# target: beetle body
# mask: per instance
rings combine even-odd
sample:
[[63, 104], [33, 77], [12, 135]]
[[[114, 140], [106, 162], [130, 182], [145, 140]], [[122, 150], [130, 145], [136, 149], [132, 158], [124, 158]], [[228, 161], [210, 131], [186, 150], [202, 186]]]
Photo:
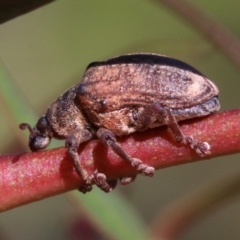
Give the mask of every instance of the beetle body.
[[90, 64], [82, 79], [81, 83], [76, 88], [78, 98], [82, 107], [90, 120], [98, 127], [103, 127], [109, 129], [116, 135], [120, 136], [129, 134], [133, 132], [164, 125], [166, 123], [161, 119], [150, 115], [148, 120], [140, 115], [145, 114], [147, 107], [156, 102], [172, 111], [177, 121], [207, 115], [219, 109], [219, 103], [217, 98], [218, 90], [216, 86], [199, 72], [188, 65], [178, 60], [174, 60], [174, 66], [168, 65], [172, 58], [153, 54], [143, 55], [142, 54], [121, 56], [104, 62]]
[[[87, 175], [79, 162], [77, 150], [81, 143], [97, 137], [104, 143], [112, 148], [114, 152], [137, 168], [138, 171], [147, 176], [153, 176], [154, 168], [143, 164], [141, 160], [130, 157], [120, 146], [116, 141], [115, 136], [127, 135], [136, 131], [141, 131], [163, 125], [168, 125], [172, 131], [175, 140], [190, 145], [199, 155], [204, 156], [210, 152], [210, 145], [205, 142], [199, 142], [183, 134], [176, 123], [181, 120], [207, 115], [218, 110], [220, 106], [218, 99], [218, 90], [215, 85], [198, 71], [182, 61], [156, 54], [130, 54], [110, 59], [106, 61], [92, 63], [88, 66], [81, 82], [71, 88], [50, 105], [45, 116], [41, 117], [33, 129], [27, 124], [20, 124], [21, 129], [29, 128], [30, 132], [29, 146], [33, 152], [47, 147], [52, 137], [60, 139], [66, 139], [66, 147], [73, 160], [77, 172], [85, 180], [85, 185], [80, 191], [86, 192], [91, 190], [91, 185], [95, 184], [108, 193], [116, 185], [107, 181], [105, 175], [97, 172], [90, 176]], [[121, 181], [125, 184], [131, 181], [133, 177], [132, 176]]]

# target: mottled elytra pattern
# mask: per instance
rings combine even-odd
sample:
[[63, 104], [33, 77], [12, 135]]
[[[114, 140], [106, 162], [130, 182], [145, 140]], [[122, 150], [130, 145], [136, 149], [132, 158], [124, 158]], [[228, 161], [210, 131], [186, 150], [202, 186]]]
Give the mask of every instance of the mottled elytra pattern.
[[180, 69], [174, 67], [148, 64], [118, 64], [120, 65], [100, 66], [93, 67], [87, 70], [79, 87], [80, 99], [92, 99], [93, 105], [89, 105], [89, 108], [99, 106], [99, 110], [106, 111], [112, 111], [120, 109], [125, 106], [136, 105], [146, 105], [156, 101], [172, 109], [176, 109], [194, 106], [203, 102], [215, 96], [218, 92], [215, 86], [210, 83], [208, 79], [200, 75]]
[[[101, 142], [110, 147], [115, 153], [134, 167], [142, 174], [148, 176], [153, 176], [154, 168], [145, 164], [141, 160], [129, 156], [121, 147], [116, 140], [116, 136], [127, 135], [136, 131], [141, 131], [167, 124], [175, 140], [186, 144], [193, 148], [200, 157], [210, 153], [210, 145], [206, 142], [201, 142], [183, 134], [178, 125], [178, 121], [191, 118], [207, 115], [218, 110], [220, 106], [218, 99], [218, 89], [214, 84], [193, 67], [179, 60], [160, 55], [139, 53], [120, 56], [105, 61], [92, 63], [88, 66], [81, 82], [70, 89], [49, 106], [45, 116], [41, 117], [33, 129], [26, 123], [20, 125], [21, 129], [29, 128], [30, 134], [29, 145], [32, 151], [43, 149], [49, 145], [51, 138], [66, 139], [65, 145], [73, 161], [76, 171], [85, 180], [85, 185], [79, 189], [84, 193], [90, 191], [94, 183], [105, 192], [111, 191], [116, 185], [116, 181], [108, 181], [106, 176], [96, 170], [90, 176], [85, 172], [78, 157], [77, 151], [80, 144], [93, 138], [98, 137]], [[119, 180], [123, 184], [127, 184], [134, 180], [136, 176], [128, 176]]]

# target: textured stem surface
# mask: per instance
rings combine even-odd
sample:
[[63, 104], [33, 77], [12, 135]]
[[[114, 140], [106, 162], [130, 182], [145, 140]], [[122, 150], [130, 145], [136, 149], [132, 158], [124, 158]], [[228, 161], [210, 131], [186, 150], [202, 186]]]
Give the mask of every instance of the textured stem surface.
[[[182, 122], [180, 125], [184, 134], [189, 135], [199, 140], [208, 142], [211, 146], [211, 150], [212, 154], [204, 158], [199, 157], [193, 150], [183, 144], [175, 143], [171, 135], [165, 126], [117, 139], [125, 151], [135, 158], [140, 158], [145, 163], [158, 169], [199, 160], [208, 159], [219, 156], [240, 152], [240, 109], [213, 114], [207, 117]], [[74, 189], [78, 188], [84, 183], [76, 173], [68, 154], [64, 148], [58, 148], [39, 152], [0, 156], [0, 187], [1, 191], [0, 200], [0, 211], [2, 211], [24, 204], [68, 191]], [[129, 164], [120, 159], [115, 153], [96, 140], [92, 140], [80, 146], [79, 151], [79, 158], [88, 173], [92, 173], [96, 168], [101, 172], [105, 173], [109, 179], [116, 179], [120, 177], [129, 176], [136, 174], [136, 170]]]

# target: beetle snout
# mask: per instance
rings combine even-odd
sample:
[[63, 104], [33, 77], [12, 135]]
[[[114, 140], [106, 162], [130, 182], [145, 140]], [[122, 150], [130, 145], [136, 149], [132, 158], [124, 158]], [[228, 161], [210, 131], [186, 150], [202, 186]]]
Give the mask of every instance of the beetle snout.
[[50, 138], [45, 136], [33, 136], [35, 137], [30, 136], [29, 141], [29, 146], [32, 152], [33, 151], [37, 151], [43, 149], [44, 149], [48, 146], [50, 142]]

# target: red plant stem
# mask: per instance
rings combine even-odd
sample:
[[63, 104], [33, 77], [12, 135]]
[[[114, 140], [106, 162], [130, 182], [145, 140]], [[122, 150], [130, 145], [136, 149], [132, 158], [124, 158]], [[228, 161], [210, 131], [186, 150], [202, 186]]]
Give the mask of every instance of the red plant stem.
[[[204, 158], [199, 157], [190, 147], [175, 142], [166, 127], [158, 128], [120, 138], [119, 142], [126, 152], [133, 156], [141, 159], [146, 163], [158, 169], [199, 160], [208, 159], [219, 156], [240, 152], [240, 109], [210, 115], [207, 117], [181, 122], [181, 128], [185, 135], [191, 135], [196, 139], [202, 141], [207, 141], [211, 146], [211, 155]], [[24, 204], [75, 189], [76, 189], [84, 183], [76, 173], [68, 154], [64, 148], [60, 148], [39, 152], [0, 156], [0, 187], [1, 191], [0, 200], [0, 212]], [[79, 146], [79, 158], [87, 172], [91, 174], [96, 168], [107, 175], [108, 179], [116, 179], [120, 177], [133, 175], [137, 173], [134, 168], [114, 154], [112, 150], [104, 146], [97, 140], [93, 140]]]

